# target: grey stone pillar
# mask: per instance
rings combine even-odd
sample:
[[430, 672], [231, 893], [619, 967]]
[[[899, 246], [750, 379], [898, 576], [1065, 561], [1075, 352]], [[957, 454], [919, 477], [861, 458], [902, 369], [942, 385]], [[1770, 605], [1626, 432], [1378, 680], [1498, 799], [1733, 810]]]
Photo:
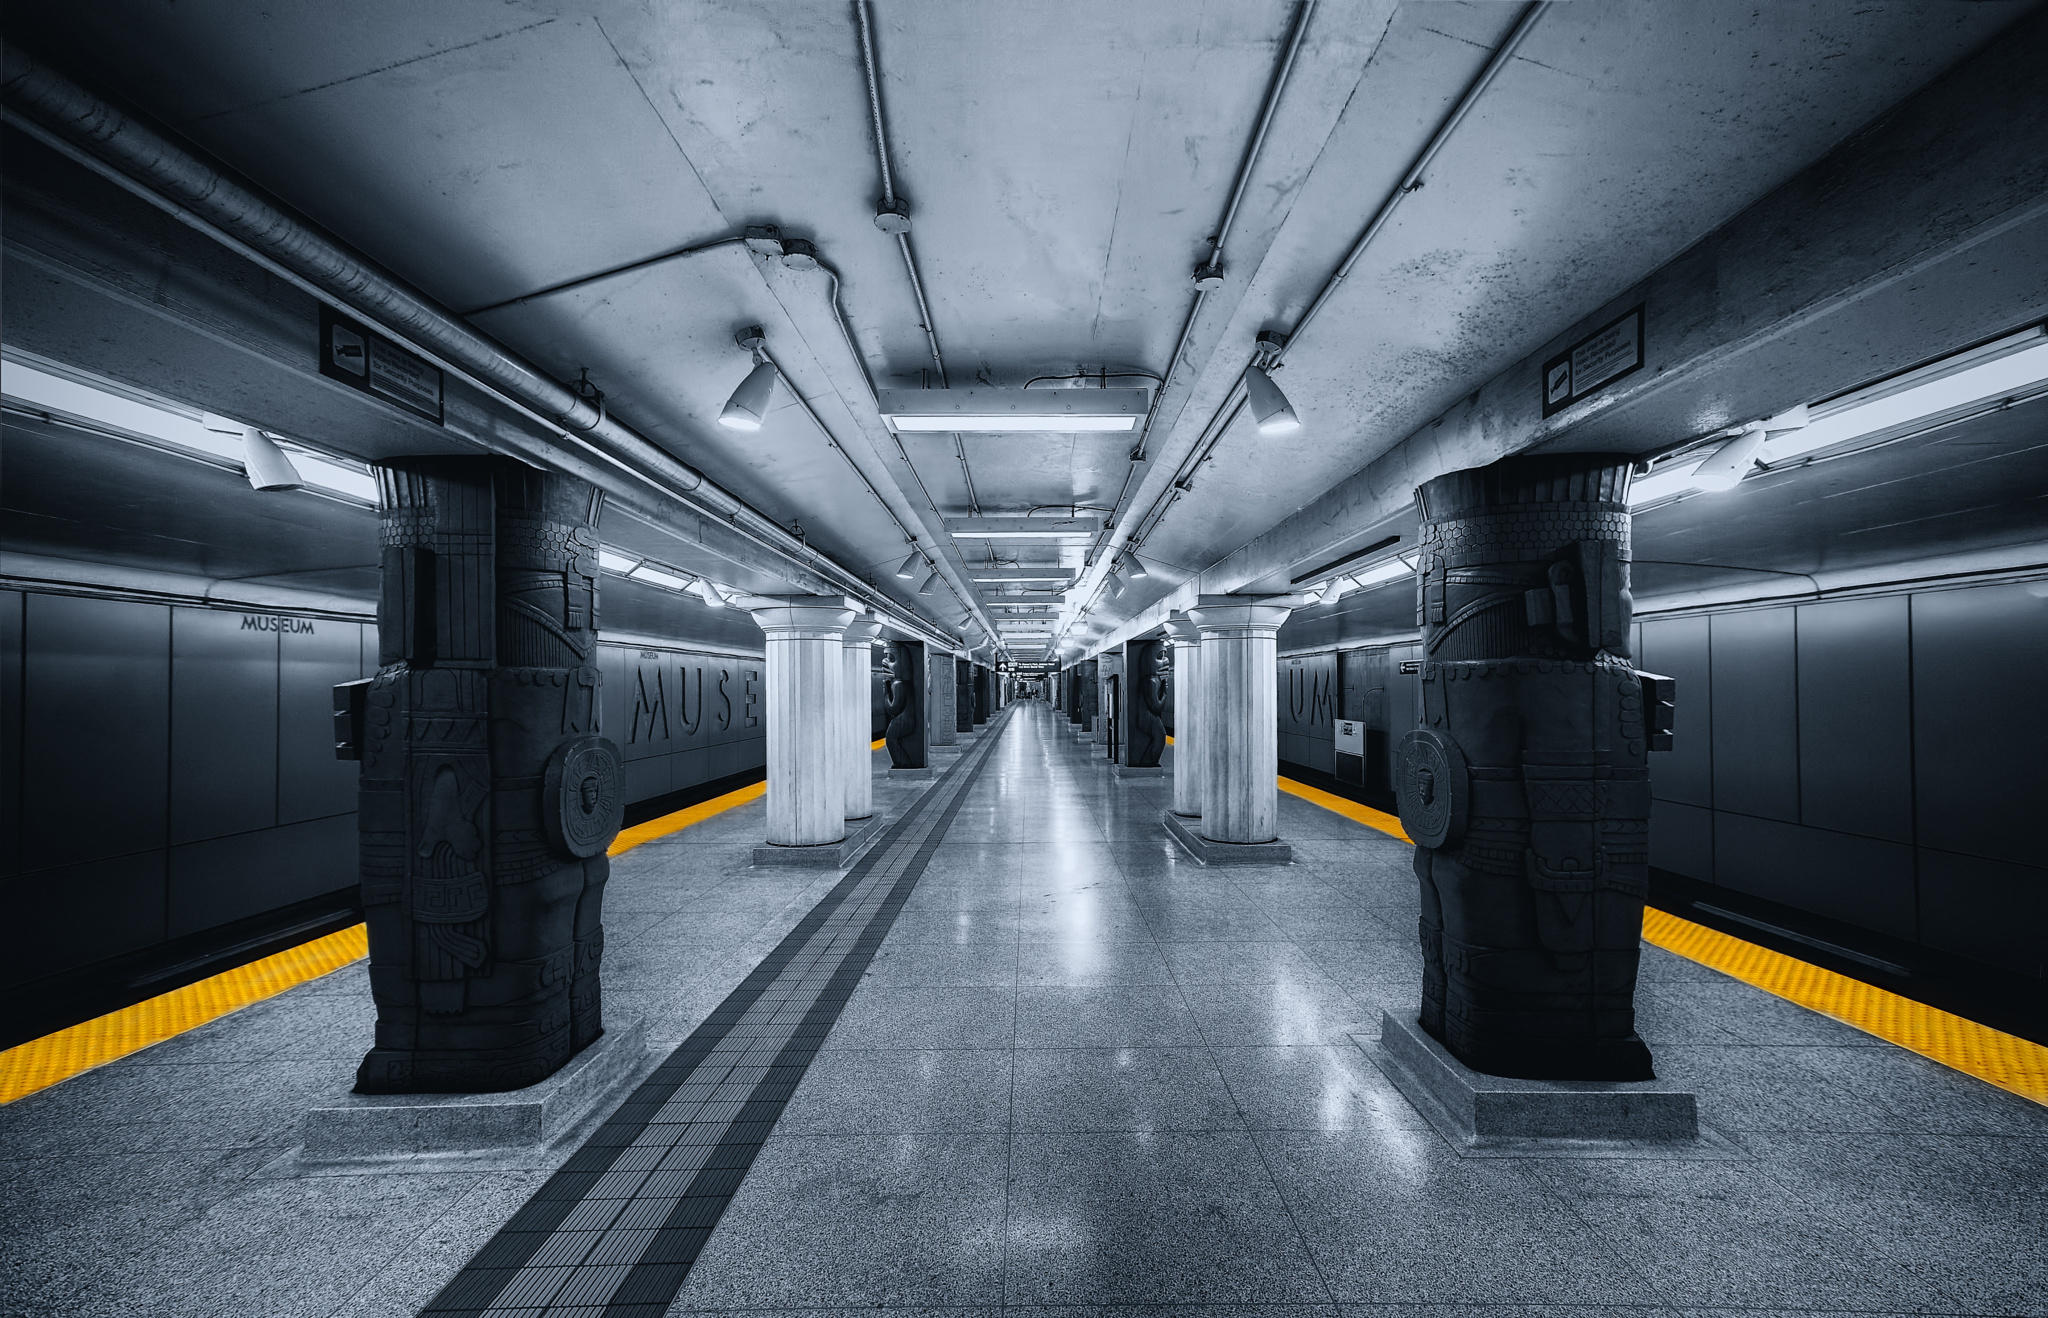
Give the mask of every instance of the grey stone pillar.
[[881, 656], [884, 673], [885, 738], [891, 761], [892, 775], [931, 777], [925, 716], [926, 661], [923, 642], [900, 640], [881, 641]]
[[958, 737], [954, 710], [956, 686], [955, 657], [949, 652], [927, 647], [928, 666], [926, 678], [926, 730], [928, 742], [933, 747], [957, 745]]
[[765, 633], [767, 844], [778, 848], [834, 845], [847, 836], [844, 672], [843, 642], [847, 628], [859, 614], [858, 602], [845, 596], [794, 596], [786, 597], [744, 597], [741, 601]]
[[496, 457], [399, 459], [377, 464], [382, 587], [378, 611], [379, 668], [375, 678], [337, 688], [340, 753], [362, 760], [357, 825], [376, 1024], [375, 1045], [359, 1066], [356, 1089], [366, 1093], [490, 1092], [524, 1088], [549, 1076], [601, 1033], [602, 896], [623, 805], [620, 751], [600, 731], [600, 670], [597, 664], [598, 520], [603, 495], [583, 482]]
[[1188, 614], [1201, 636], [1201, 741], [1205, 744], [1200, 836], [1212, 842], [1242, 845], [1277, 841], [1277, 631], [1294, 609], [1309, 601], [1303, 593], [1261, 597], [1205, 594]]
[[1171, 665], [1174, 708], [1174, 777], [1172, 813], [1187, 819], [1199, 818], [1202, 806], [1203, 760], [1204, 745], [1200, 733], [1200, 634], [1194, 623], [1184, 615], [1164, 623], [1172, 653]]
[[872, 619], [859, 619], [850, 624], [842, 640], [842, 715], [844, 722], [839, 734], [846, 754], [844, 815], [848, 821], [868, 819], [873, 813], [871, 678], [874, 646], [882, 626]]

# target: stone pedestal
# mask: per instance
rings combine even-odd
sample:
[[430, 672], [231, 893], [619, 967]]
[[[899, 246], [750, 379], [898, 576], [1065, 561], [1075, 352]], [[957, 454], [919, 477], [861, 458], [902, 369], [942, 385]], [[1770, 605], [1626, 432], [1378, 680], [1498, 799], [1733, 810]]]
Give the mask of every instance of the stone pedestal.
[[1208, 841], [1235, 845], [1268, 844], [1277, 841], [1277, 631], [1292, 611], [1309, 600], [1305, 594], [1266, 596], [1203, 595], [1188, 616], [1200, 633], [1200, 743], [1203, 749], [1201, 819], [1195, 830]]
[[372, 989], [378, 1013], [374, 1046], [357, 1071], [360, 1094], [481, 1093], [521, 1089], [544, 1080], [602, 1034], [599, 976], [607, 847], [619, 829], [623, 803], [620, 751], [599, 732], [601, 672], [597, 664], [598, 520], [603, 495], [585, 483], [496, 457], [400, 459], [377, 464], [382, 579], [376, 676], [337, 688], [338, 754], [362, 760], [357, 826]]
[[1467, 1154], [1508, 1157], [1582, 1156], [1731, 1156], [1717, 1139], [1702, 1149], [1696, 1095], [1675, 1084], [1653, 1080], [1637, 1082], [1552, 1081], [1496, 1077], [1471, 1070], [1419, 1026], [1415, 1010], [1384, 1013], [1377, 1049], [1366, 1049], [1386, 1075], [1454, 1147]]
[[756, 863], [803, 862], [796, 859], [806, 847], [834, 848], [847, 837], [845, 780], [847, 772], [844, 636], [858, 613], [857, 602], [845, 596], [794, 596], [786, 597], [746, 597], [741, 601], [765, 634], [767, 822], [767, 859], [757, 852]]
[[850, 624], [842, 640], [842, 715], [844, 723], [839, 734], [846, 757], [844, 784], [844, 816], [849, 821], [865, 820], [873, 815], [871, 678], [874, 646], [882, 625], [870, 619], [858, 619]]
[[1187, 819], [1199, 818], [1202, 809], [1203, 769], [1199, 698], [1201, 675], [1199, 633], [1193, 622], [1183, 616], [1164, 623], [1172, 653], [1170, 664], [1174, 716], [1173, 813]]

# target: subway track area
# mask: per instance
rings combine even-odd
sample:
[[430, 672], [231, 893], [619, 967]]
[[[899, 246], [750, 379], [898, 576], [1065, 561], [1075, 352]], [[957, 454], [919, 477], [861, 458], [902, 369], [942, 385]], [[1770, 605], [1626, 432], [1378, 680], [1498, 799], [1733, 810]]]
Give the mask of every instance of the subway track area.
[[368, 1041], [372, 1010], [360, 962], [0, 1108], [0, 1311], [10, 1314], [643, 1315], [713, 1311], [1240, 1312], [1399, 1314], [2040, 1313], [2048, 1291], [2048, 1109], [1654, 947], [1646, 947], [1637, 1009], [1661, 1075], [1691, 1087], [1717, 1140], [1692, 1157], [1462, 1158], [1394, 1088], [1361, 1045], [1416, 992], [1415, 887], [1406, 844], [1288, 794], [1280, 805], [1295, 864], [1205, 870], [1158, 834], [1170, 779], [1120, 780], [1050, 707], [1024, 701], [946, 759], [930, 785], [875, 780], [890, 829], [853, 870], [812, 876], [749, 867], [761, 803], [742, 804], [618, 856], [607, 904], [606, 1015], [643, 1020], [654, 1049], [624, 1102], [530, 1166], [477, 1169], [426, 1160], [337, 1175], [304, 1170], [289, 1155], [304, 1108], [345, 1086]]

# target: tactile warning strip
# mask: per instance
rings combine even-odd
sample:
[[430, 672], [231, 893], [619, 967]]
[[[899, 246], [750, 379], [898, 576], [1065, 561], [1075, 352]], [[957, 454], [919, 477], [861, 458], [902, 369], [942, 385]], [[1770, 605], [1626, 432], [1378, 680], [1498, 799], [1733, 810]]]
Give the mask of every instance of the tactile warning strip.
[[1644, 941], [1708, 967], [2038, 1103], [2048, 1104], [2048, 1048], [1650, 907], [1644, 911]]
[[427, 1315], [655, 1318], [665, 1313], [741, 1181], [991, 756], [997, 737], [988, 735], [972, 748], [908, 810], [699, 1027], [646, 1079], [422, 1312]]

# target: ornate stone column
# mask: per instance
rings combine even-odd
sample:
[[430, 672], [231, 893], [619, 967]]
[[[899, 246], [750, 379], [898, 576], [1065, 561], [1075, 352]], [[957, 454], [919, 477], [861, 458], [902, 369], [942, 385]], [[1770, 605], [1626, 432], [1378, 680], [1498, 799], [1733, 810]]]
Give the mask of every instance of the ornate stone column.
[[1174, 714], [1174, 752], [1172, 813], [1187, 819], [1199, 818], [1202, 806], [1203, 739], [1200, 735], [1200, 636], [1195, 624], [1184, 615], [1164, 623], [1170, 647]]
[[1651, 1077], [1651, 1055], [1634, 1032], [1633, 1001], [1647, 873], [1648, 751], [1669, 747], [1670, 680], [1636, 672], [1630, 660], [1628, 463], [1599, 453], [1521, 456], [1430, 480], [1418, 490], [1421, 523], [1418, 610], [1423, 639], [1422, 726], [1403, 738], [1395, 776], [1404, 826], [1417, 844], [1424, 976], [1420, 1025], [1474, 1071], [1538, 1079], [1641, 1080]]
[[926, 646], [928, 665], [925, 689], [926, 698], [925, 721], [927, 741], [930, 746], [952, 746], [958, 743], [955, 714], [956, 674], [954, 656], [949, 652]]
[[925, 693], [926, 662], [923, 642], [885, 639], [881, 644], [884, 673], [885, 735], [893, 777], [932, 778], [925, 727]]
[[848, 627], [859, 614], [857, 602], [845, 596], [792, 596], [741, 598], [765, 634], [767, 846], [756, 852], [756, 863], [782, 861], [775, 848], [832, 847], [846, 838], [846, 756], [842, 741], [845, 717], [843, 640]]
[[599, 492], [584, 482], [493, 457], [399, 459], [377, 464], [382, 588], [378, 612], [379, 667], [376, 677], [336, 688], [340, 755], [361, 760], [358, 820], [361, 877], [377, 1020], [374, 1046], [359, 1067], [356, 1088], [364, 1093], [489, 1092], [526, 1088], [553, 1073], [602, 1032], [599, 977], [606, 850], [622, 822], [621, 761], [617, 747], [600, 733], [600, 672], [596, 656]]
[[850, 821], [867, 819], [873, 815], [871, 677], [874, 645], [882, 625], [871, 619], [857, 619], [849, 625], [842, 641], [842, 707], [844, 722], [840, 735], [847, 757], [844, 785], [844, 817]]
[[1292, 850], [1277, 839], [1277, 631], [1290, 614], [1312, 597], [1300, 593], [1271, 596], [1204, 595], [1187, 613], [1201, 636], [1201, 740], [1204, 746], [1202, 815], [1198, 825], [1177, 825], [1178, 816], [1167, 815], [1168, 828], [1178, 837], [1188, 834], [1210, 845], [1194, 849], [1206, 863], [1287, 863]]

